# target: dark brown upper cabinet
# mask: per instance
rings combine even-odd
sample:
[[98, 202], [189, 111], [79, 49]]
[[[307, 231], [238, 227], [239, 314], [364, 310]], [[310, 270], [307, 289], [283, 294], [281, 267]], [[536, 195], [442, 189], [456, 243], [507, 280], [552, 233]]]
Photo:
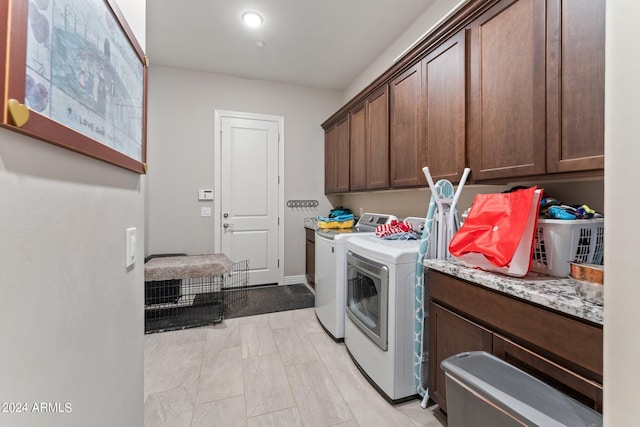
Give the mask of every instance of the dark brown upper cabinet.
[[423, 86], [422, 63], [417, 63], [397, 77], [390, 83], [390, 181], [391, 187], [409, 187], [426, 185], [426, 180], [422, 172], [422, 168], [425, 164], [423, 156]]
[[469, 25], [470, 47], [470, 78], [469, 131], [468, 140], [469, 162], [474, 180], [505, 178], [546, 174], [545, 79], [545, 3], [540, 0], [501, 0]]
[[460, 31], [426, 56], [422, 63], [422, 71], [424, 80], [423, 111], [424, 128], [423, 157], [432, 177], [436, 181], [440, 179], [446, 179], [452, 182], [458, 182], [466, 164], [465, 148], [466, 134], [466, 66], [465, 35], [464, 31]]
[[389, 188], [389, 92], [386, 85], [379, 90], [371, 95], [366, 102], [367, 113], [367, 189], [382, 189]]
[[363, 102], [350, 112], [350, 191], [363, 190], [367, 188], [367, 131], [366, 108], [366, 102]]
[[[507, 182], [520, 179], [538, 179], [601, 176], [604, 169], [605, 0], [470, 0], [394, 64], [375, 81], [322, 124], [326, 132], [336, 132], [336, 136], [328, 138], [333, 149], [345, 150], [328, 165], [327, 187], [334, 193], [377, 189], [417, 187], [427, 185], [421, 168], [428, 166], [434, 180], [447, 179], [455, 183], [465, 166], [472, 169], [471, 182]], [[350, 119], [352, 123], [340, 131], [334, 129], [338, 122]]]
[[387, 85], [374, 93], [350, 112], [350, 191], [373, 189], [384, 189], [389, 187], [389, 129], [388, 125], [389, 117]]
[[325, 194], [338, 193], [349, 191], [349, 116], [346, 115], [325, 132]]
[[604, 168], [604, 86], [605, 64], [605, 0], [547, 0], [547, 173], [580, 171]]

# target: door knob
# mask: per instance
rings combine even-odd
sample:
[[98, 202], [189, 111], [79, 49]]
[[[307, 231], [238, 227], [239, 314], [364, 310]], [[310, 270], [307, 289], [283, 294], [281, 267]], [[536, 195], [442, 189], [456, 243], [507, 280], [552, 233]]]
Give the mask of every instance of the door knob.
[[223, 223], [223, 226], [226, 230], [229, 226], [229, 223]]
[[228, 218], [229, 216], [229, 214], [228, 213], [224, 213], [223, 216], [224, 218]]

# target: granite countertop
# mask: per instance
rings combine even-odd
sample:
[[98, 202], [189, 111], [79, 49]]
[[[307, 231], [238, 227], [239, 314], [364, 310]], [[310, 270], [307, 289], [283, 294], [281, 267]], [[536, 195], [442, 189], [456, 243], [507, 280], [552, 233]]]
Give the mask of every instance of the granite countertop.
[[438, 271], [530, 302], [598, 324], [603, 325], [603, 306], [589, 302], [580, 297], [572, 280], [568, 278], [559, 278], [531, 272], [522, 278], [518, 278], [467, 267], [452, 260], [446, 260], [424, 259], [424, 266], [430, 269]]
[[304, 228], [311, 230], [317, 230], [318, 226], [318, 222], [316, 218], [311, 217], [307, 217], [305, 218], [304, 219]]

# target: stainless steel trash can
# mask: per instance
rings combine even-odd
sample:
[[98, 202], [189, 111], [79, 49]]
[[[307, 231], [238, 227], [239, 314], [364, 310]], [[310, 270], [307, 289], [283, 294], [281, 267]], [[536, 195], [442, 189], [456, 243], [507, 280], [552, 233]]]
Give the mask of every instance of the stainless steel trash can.
[[486, 352], [477, 351], [457, 354], [442, 361], [441, 365], [446, 375], [446, 393], [448, 413], [448, 427], [498, 427], [521, 426], [568, 426], [575, 427], [602, 426], [602, 415], [534, 377]]

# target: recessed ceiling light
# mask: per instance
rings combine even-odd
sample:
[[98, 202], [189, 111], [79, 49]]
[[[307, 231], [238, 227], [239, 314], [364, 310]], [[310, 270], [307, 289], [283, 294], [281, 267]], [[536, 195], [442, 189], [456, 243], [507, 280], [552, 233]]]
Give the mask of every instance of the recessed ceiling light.
[[247, 25], [251, 27], [256, 27], [260, 26], [263, 22], [263, 20], [262, 16], [258, 13], [254, 11], [247, 11], [243, 13], [242, 12], [241, 18], [243, 22]]

